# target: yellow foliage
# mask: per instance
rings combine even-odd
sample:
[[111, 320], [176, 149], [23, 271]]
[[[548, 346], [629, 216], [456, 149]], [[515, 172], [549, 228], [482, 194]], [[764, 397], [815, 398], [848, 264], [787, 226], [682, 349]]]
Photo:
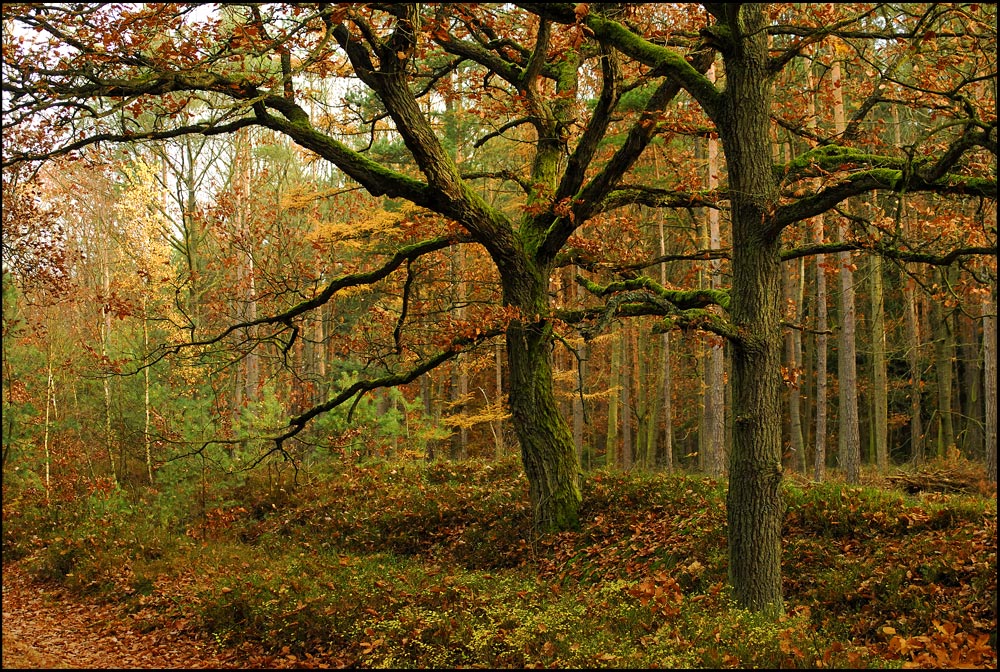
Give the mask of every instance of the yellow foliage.
[[[315, 218], [309, 218], [314, 228], [308, 237], [310, 241], [337, 242], [366, 238], [378, 233], [384, 233], [398, 228], [400, 224], [409, 219], [422, 209], [408, 203], [399, 212], [392, 212], [376, 207], [365, 210], [363, 216], [346, 221], [326, 221]], [[343, 194], [344, 189], [315, 189], [307, 185], [297, 185], [288, 189], [281, 197], [280, 208], [284, 210], [307, 210], [319, 201]]]
[[508, 412], [499, 412], [495, 409], [483, 409], [481, 412], [472, 414], [456, 414], [447, 417], [447, 424], [452, 427], [461, 428], [471, 428], [480, 424], [508, 420], [512, 415]]
[[151, 276], [169, 261], [170, 249], [165, 236], [169, 225], [159, 206], [163, 198], [163, 192], [155, 177], [154, 167], [140, 160], [136, 160], [124, 169], [128, 187], [118, 197], [114, 207], [117, 218], [121, 249], [133, 260], [140, 275]]

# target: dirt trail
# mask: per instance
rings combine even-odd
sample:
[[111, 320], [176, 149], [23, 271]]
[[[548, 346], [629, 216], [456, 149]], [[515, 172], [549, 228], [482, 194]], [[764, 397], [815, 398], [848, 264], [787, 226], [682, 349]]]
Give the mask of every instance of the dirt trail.
[[236, 668], [241, 666], [233, 653], [219, 651], [214, 644], [185, 629], [183, 621], [147, 632], [141, 632], [137, 621], [113, 606], [104, 606], [82, 602], [64, 589], [32, 582], [15, 563], [4, 563], [2, 574], [2, 665], [4, 669], [23, 668]]

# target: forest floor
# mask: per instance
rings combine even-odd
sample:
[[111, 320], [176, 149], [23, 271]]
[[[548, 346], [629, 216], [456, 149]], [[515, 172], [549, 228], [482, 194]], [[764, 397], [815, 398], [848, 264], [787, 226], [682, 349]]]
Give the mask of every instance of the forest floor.
[[4, 562], [3, 567], [3, 603], [2, 665], [3, 669], [128, 668], [242, 668], [243, 655], [222, 651], [202, 633], [188, 631], [182, 618], [171, 627], [143, 633], [126, 613], [112, 606], [89, 602], [54, 584], [45, 584], [30, 578], [18, 564]]
[[58, 507], [43, 506], [36, 491], [3, 485], [3, 668], [364, 668], [689, 667], [720, 668], [850, 667], [996, 668], [996, 489], [983, 493], [904, 492], [878, 480], [859, 486], [786, 477], [783, 558], [785, 615], [775, 622], [737, 608], [727, 589], [725, 483], [693, 475], [632, 474], [600, 469], [586, 476], [580, 530], [539, 537], [532, 530], [526, 480], [518, 461], [347, 464], [293, 490], [260, 481], [219, 493], [215, 507], [193, 516], [175, 498], [119, 489], [66, 495]]

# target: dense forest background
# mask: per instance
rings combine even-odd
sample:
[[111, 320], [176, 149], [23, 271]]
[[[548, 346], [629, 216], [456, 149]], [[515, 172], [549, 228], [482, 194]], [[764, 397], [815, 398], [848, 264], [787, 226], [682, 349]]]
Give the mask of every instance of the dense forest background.
[[[501, 346], [504, 318], [499, 281], [480, 244], [458, 244], [387, 266], [402, 246], [424, 237], [457, 235], [449, 220], [396, 199], [371, 196], [338, 169], [268, 128], [248, 127], [220, 137], [192, 136], [133, 145], [105, 145], [51, 161], [38, 172], [8, 166], [4, 174], [3, 263], [3, 466], [56, 497], [56, 491], [100, 482], [183, 491], [244, 475], [250, 467], [305, 477], [331, 460], [492, 458], [517, 450], [506, 405], [507, 365]], [[852, 200], [785, 233], [786, 261], [781, 265], [784, 315], [782, 439], [784, 468], [822, 479], [826, 469], [841, 467], [844, 441], [857, 441], [865, 467], [878, 472], [956, 451], [995, 472], [995, 200], [877, 192]], [[643, 271], [667, 288], [715, 290], [731, 285], [729, 213], [717, 196], [727, 188], [726, 163], [698, 108], [682, 102], [662, 115], [658, 134], [633, 168], [637, 179], [698, 195], [682, 207], [652, 208], [637, 202], [597, 216], [575, 232], [549, 283], [558, 339], [550, 353], [560, 410], [569, 420], [581, 466], [698, 471], [722, 477], [731, 433], [727, 356], [724, 340], [695, 326], [667, 331], [660, 317], [617, 319], [583, 337], [573, 315], [596, 304], [578, 275], [599, 286]], [[776, 82], [772, 136], [777, 166], [848, 131], [856, 147], [905, 153], [941, 128], [941, 79], [956, 78], [986, 56], [938, 46], [931, 35], [915, 48], [934, 68], [884, 47], [893, 72], [881, 75], [843, 39], [821, 43]], [[475, 68], [456, 67], [434, 85], [422, 103], [443, 145], [491, 206], [517, 213], [534, 130], [509, 121]], [[329, 134], [403, 174], [416, 169], [378, 101], [345, 72], [304, 74], [302, 103]], [[349, 394], [352, 402], [318, 415], [278, 451], [274, 439], [290, 419], [365, 380], [391, 374], [402, 352], [418, 356], [469, 335], [463, 354], [405, 384]], [[313, 299], [337, 277], [346, 287], [310, 313], [265, 330], [253, 321]], [[644, 104], [650, 89], [638, 79], [620, 100], [619, 115], [598, 154], [616, 151], [615, 126]], [[660, 32], [680, 38], [696, 30], [701, 11], [691, 6], [657, 17]], [[994, 113], [995, 76], [978, 80], [979, 99], [963, 101], [987, 122]], [[989, 6], [973, 6], [951, 17], [996, 30]], [[950, 261], [930, 266], [873, 253], [905, 239], [906, 258]], [[995, 176], [995, 156], [972, 157], [965, 169]], [[580, 81], [579, 106], [596, 105], [596, 83]], [[910, 97], [905, 106], [872, 105], [873, 94]], [[136, 108], [135, 127], [155, 124], [155, 114]], [[843, 241], [856, 249], [824, 254], [823, 244]], [[994, 255], [966, 256], [954, 251], [992, 246]]]

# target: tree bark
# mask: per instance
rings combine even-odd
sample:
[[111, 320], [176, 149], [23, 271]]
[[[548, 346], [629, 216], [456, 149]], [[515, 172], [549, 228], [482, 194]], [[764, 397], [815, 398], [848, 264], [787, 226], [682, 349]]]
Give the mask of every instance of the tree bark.
[[[663, 441], [657, 445], [655, 463], [657, 468], [665, 468], [668, 473], [673, 473], [673, 452], [672, 403], [672, 373], [670, 361], [670, 341], [668, 332], [664, 332], [661, 336], [662, 398], [663, 416], [664, 420]], [[660, 250], [661, 256], [666, 254], [663, 218], [658, 221]], [[666, 264], [661, 262], [660, 267], [661, 285], [666, 286]]]
[[983, 315], [984, 405], [985, 462], [987, 477], [991, 483], [997, 484], [997, 337], [995, 288], [991, 287], [989, 295], [984, 296], [982, 301]]
[[734, 424], [727, 505], [730, 580], [740, 606], [775, 616], [783, 612], [781, 577], [781, 530], [784, 512], [782, 493], [780, 372], [782, 345], [780, 326], [781, 280], [779, 235], [763, 225], [777, 202], [778, 190], [773, 176], [770, 143], [770, 77], [767, 70], [768, 48], [763, 11], [759, 5], [741, 5], [727, 27], [737, 33], [734, 47], [723, 51], [727, 81], [717, 122], [728, 166], [731, 199], [733, 270], [730, 315], [738, 337], [732, 347], [734, 402]]
[[884, 312], [883, 286], [881, 257], [873, 254], [870, 258], [871, 290], [871, 309], [872, 375], [871, 404], [874, 453], [879, 473], [884, 474], [888, 471], [888, 391], [886, 355], [886, 340]]
[[[935, 452], [937, 457], [945, 457], [951, 447], [955, 445], [955, 435], [953, 417], [953, 390], [955, 343], [951, 322], [951, 316], [946, 310], [941, 300], [933, 300], [932, 307], [935, 358], [937, 410], [937, 440]], [[950, 285], [949, 269], [941, 268], [936, 271], [939, 275], [941, 287]]]
[[620, 449], [619, 434], [619, 398], [621, 357], [620, 332], [613, 329], [611, 335], [610, 369], [608, 378], [610, 390], [608, 397], [608, 402], [606, 444], [606, 466], [620, 465], [619, 454]]
[[44, 476], [45, 496], [46, 507], [51, 504], [51, 454], [50, 443], [52, 414], [49, 410], [55, 407], [52, 361], [52, 333], [46, 336], [46, 372], [45, 405], [43, 433]]
[[[800, 363], [799, 358], [801, 354], [801, 332], [797, 329], [785, 329], [785, 354], [789, 379], [788, 392], [789, 426], [789, 446], [792, 453], [791, 460], [792, 468], [800, 473], [804, 473], [805, 467], [801, 414]], [[792, 265], [787, 263], [783, 265], [784, 289], [785, 297], [789, 304], [790, 312], [789, 318], [795, 324], [800, 323], [799, 307], [802, 303], [798, 298], [797, 289], [800, 285], [796, 280]], [[795, 267], [802, 267], [799, 262]]]
[[[495, 395], [498, 405], [498, 413], [502, 412], [500, 405], [500, 401], [503, 397], [503, 380], [502, 371], [503, 349], [499, 341], [496, 346], [494, 358], [495, 364], [494, 370], [495, 376]], [[495, 457], [499, 461], [503, 456], [505, 451], [504, 430], [504, 422], [502, 417], [498, 417], [494, 422]]]
[[633, 414], [631, 397], [632, 379], [632, 363], [634, 350], [631, 346], [631, 323], [627, 322], [621, 328], [621, 361], [620, 372], [621, 388], [620, 405], [621, 427], [621, 468], [627, 471], [632, 469], [634, 458], [632, 423]]
[[910, 421], [911, 457], [918, 465], [924, 461], [924, 442], [922, 420], [922, 376], [920, 356], [921, 349], [917, 302], [915, 294], [915, 283], [912, 277], [905, 277], [903, 290], [905, 318], [906, 348], [908, 366], [910, 373]]
[[[828, 308], [827, 304], [826, 255], [819, 254], [815, 256], [815, 302], [814, 311], [816, 360], [815, 397], [815, 425], [813, 459], [813, 479], [820, 482], [825, 478], [826, 458], [828, 391], [827, 379], [828, 371]], [[821, 215], [811, 218], [811, 224], [817, 244], [823, 244], [825, 240], [825, 218]], [[815, 99], [810, 95], [808, 99], [807, 108], [810, 118], [816, 118]], [[810, 91], [814, 86], [811, 74], [808, 79]]]
[[[839, 305], [840, 327], [838, 341], [838, 424], [839, 462], [848, 484], [857, 484], [860, 480], [860, 428], [857, 387], [856, 352], [856, 305], [851, 252], [845, 251], [837, 255], [839, 276], [841, 289]], [[833, 111], [835, 132], [839, 138], [846, 131], [846, 120], [842, 80], [841, 62], [836, 60], [832, 63], [831, 78], [833, 89]], [[847, 223], [842, 217], [836, 225], [836, 242], [844, 242], [847, 237]]]
[[[709, 347], [706, 359], [705, 379], [706, 383], [705, 399], [706, 469], [711, 476], [718, 478], [724, 475], [726, 469], [724, 381], [725, 355], [722, 342], [713, 342]], [[707, 183], [710, 192], [718, 188], [719, 162], [718, 141], [709, 137], [707, 151], [708, 166]], [[721, 247], [719, 212], [716, 208], [708, 208], [707, 249], [715, 250]], [[721, 287], [720, 275], [721, 263], [717, 258], [708, 262], [708, 287], [718, 291]], [[714, 81], [714, 68], [710, 68], [707, 76]]]
[[582, 498], [578, 480], [578, 469], [572, 437], [555, 401], [550, 360], [551, 324], [544, 320], [528, 322], [522, 319], [512, 321], [507, 331], [507, 351], [510, 374], [510, 407], [521, 448], [521, 456], [529, 483], [536, 527], [543, 531], [575, 529], [578, 525], [578, 511]]
[[[825, 254], [816, 255], [816, 300], [815, 305], [816, 353], [816, 385], [814, 451], [814, 460], [813, 479], [821, 482], [825, 475], [826, 461], [827, 417], [827, 398], [828, 394], [827, 381], [828, 335]], [[824, 242], [823, 219], [820, 215], [813, 220], [816, 233], [816, 241], [819, 245]]]

